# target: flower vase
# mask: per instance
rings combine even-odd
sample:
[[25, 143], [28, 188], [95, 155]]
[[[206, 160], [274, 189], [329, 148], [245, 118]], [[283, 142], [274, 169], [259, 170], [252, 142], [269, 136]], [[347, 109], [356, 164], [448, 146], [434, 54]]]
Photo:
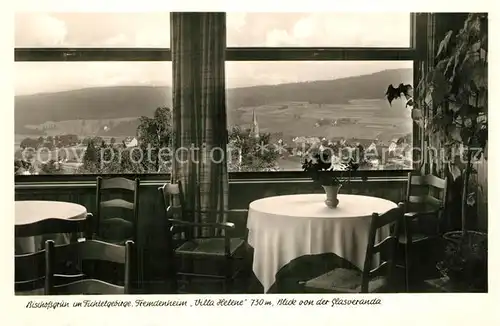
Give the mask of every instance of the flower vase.
[[324, 188], [326, 195], [325, 205], [330, 208], [335, 208], [338, 206], [339, 202], [338, 197], [338, 193], [341, 187], [341, 185], [325, 185], [321, 186]]

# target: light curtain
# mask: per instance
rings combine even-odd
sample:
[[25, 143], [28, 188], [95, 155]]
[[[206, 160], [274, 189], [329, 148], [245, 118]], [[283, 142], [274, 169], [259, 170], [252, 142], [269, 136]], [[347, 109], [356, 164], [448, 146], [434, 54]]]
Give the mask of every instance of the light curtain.
[[[188, 210], [202, 210], [210, 212], [201, 215], [195, 214], [201, 222], [221, 222], [225, 220], [224, 210], [227, 210], [228, 182], [226, 153], [227, 131], [225, 79], [226, 19], [226, 14], [217, 12], [201, 12], [197, 13], [183, 12], [171, 13], [173, 89], [173, 126], [174, 138], [173, 149], [172, 182], [181, 181], [185, 194], [185, 202]], [[206, 229], [200, 231], [204, 237], [212, 235], [210, 230]]]

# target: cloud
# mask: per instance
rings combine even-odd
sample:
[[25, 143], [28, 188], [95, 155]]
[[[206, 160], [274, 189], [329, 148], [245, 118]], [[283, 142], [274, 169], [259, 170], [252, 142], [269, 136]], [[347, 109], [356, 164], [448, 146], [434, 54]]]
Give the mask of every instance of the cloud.
[[289, 29], [277, 27], [267, 32], [265, 44], [268, 46], [293, 46], [364, 47], [400, 47], [409, 46], [410, 34], [410, 17], [409, 13], [363, 13], [310, 13], [299, 19]]
[[242, 29], [246, 24], [246, 19], [247, 15], [246, 13], [236, 12], [231, 12], [226, 15], [226, 21], [227, 29], [230, 30], [234, 30], [238, 31]]
[[95, 47], [168, 47], [170, 43], [170, 32], [169, 13], [162, 12], [143, 13], [95, 13], [77, 12], [63, 13], [56, 12], [52, 13], [16, 13], [16, 21], [15, 32], [16, 46], [30, 47], [86, 47], [90, 46]]
[[[245, 13], [229, 12], [227, 16], [228, 46], [389, 46], [409, 44], [410, 31], [409, 15], [396, 13], [386, 14], [374, 13]], [[169, 13], [55, 13], [51, 14], [37, 13], [16, 14], [16, 46], [71, 46], [146, 47], [165, 47], [170, 45]], [[77, 88], [120, 85], [171, 85], [171, 63], [109, 62], [82, 63], [78, 62], [66, 63], [31, 62], [27, 63], [16, 63], [16, 94], [57, 91]], [[227, 87], [235, 87], [317, 80], [325, 80], [370, 73], [386, 69], [411, 67], [411, 62], [377, 62], [314, 61], [310, 62], [227, 62]]]
[[245, 40], [240, 37], [240, 33], [245, 29], [247, 22], [246, 18], [248, 14], [244, 13], [232, 12], [226, 14], [226, 20], [227, 42], [228, 46], [245, 46], [244, 41]]
[[90, 87], [101, 87], [127, 85], [139, 85], [160, 86], [171, 85], [172, 71], [170, 62], [19, 62], [15, 64], [15, 95], [60, 91]]
[[318, 33], [318, 26], [320, 22], [314, 19], [313, 15], [312, 15], [306, 18], [302, 19], [301, 19], [294, 25], [293, 30], [293, 34], [296, 38], [301, 39], [305, 39], [313, 37], [317, 37], [319, 35], [314, 35], [314, 32]]
[[65, 22], [44, 13], [16, 13], [15, 18], [15, 45], [20, 47], [37, 46], [59, 46], [65, 44], [66, 37], [68, 32]]
[[293, 36], [289, 35], [287, 31], [286, 30], [278, 29], [274, 29], [267, 34], [266, 37], [265, 45], [271, 47], [287, 46], [294, 43], [294, 40]]
[[[120, 34], [113, 36], [104, 40], [103, 42], [98, 42], [101, 43], [106, 44], [106, 45], [111, 47], [115, 46], [119, 46], [128, 42], [128, 37], [123, 34]], [[98, 45], [97, 43], [96, 46]]]
[[134, 46], [153, 47], [166, 47], [170, 45], [170, 25], [161, 28], [161, 32], [158, 31], [158, 28], [154, 27], [140, 29], [135, 33], [134, 40]]

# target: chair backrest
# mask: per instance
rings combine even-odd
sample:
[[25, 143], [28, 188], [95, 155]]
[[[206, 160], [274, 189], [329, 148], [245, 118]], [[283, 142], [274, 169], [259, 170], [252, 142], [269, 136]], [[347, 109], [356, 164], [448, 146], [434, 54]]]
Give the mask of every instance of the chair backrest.
[[166, 183], [162, 186], [158, 188], [162, 202], [163, 206], [163, 210], [165, 214], [166, 220], [171, 219], [184, 220], [186, 217], [184, 193], [183, 190], [182, 183], [179, 181], [175, 183]]
[[[416, 175], [409, 171], [408, 176], [406, 195], [406, 202], [410, 204], [422, 205], [439, 208], [444, 208], [446, 204], [446, 200], [448, 184], [448, 179], [447, 177], [443, 179], [433, 175]], [[427, 191], [426, 193], [415, 194], [414, 190], [418, 187], [425, 187]], [[440, 192], [440, 195], [436, 195], [436, 192]]]
[[[365, 293], [369, 293], [369, 282], [374, 278], [380, 276], [385, 276], [388, 284], [392, 284], [394, 271], [396, 264], [396, 251], [398, 243], [398, 238], [401, 231], [401, 224], [404, 214], [404, 204], [400, 203], [397, 208], [392, 209], [383, 214], [373, 213], [371, 223], [367, 248], [362, 277], [362, 281], [361, 292]], [[377, 232], [384, 227], [390, 227], [391, 231], [389, 236], [377, 243]], [[372, 269], [374, 257], [377, 253], [380, 258], [380, 265]]]
[[[59, 246], [55, 246], [53, 241], [50, 240], [45, 243], [45, 293], [50, 295], [63, 294], [127, 294], [131, 293], [132, 278], [134, 277], [133, 262], [135, 258], [135, 246], [133, 241], [127, 241], [125, 246], [121, 246], [100, 241], [92, 240], [88, 240]], [[55, 285], [55, 267], [57, 262], [75, 259], [76, 256], [81, 261], [103, 261], [120, 264], [124, 264], [124, 285], [120, 286], [96, 279], [82, 279], [62, 284]]]
[[[121, 232], [115, 232], [116, 228], [131, 229], [131, 240], [137, 241], [138, 216], [139, 212], [139, 197], [140, 179], [131, 180], [121, 177], [104, 179], [101, 177], [97, 177], [96, 196], [96, 216], [95, 223], [93, 226], [93, 230], [96, 235], [105, 239], [108, 240], [109, 232], [103, 232], [108, 234], [103, 234], [102, 226], [105, 219], [103, 211], [109, 209], [123, 209], [131, 211], [132, 215], [132, 222], [122, 217], [110, 219], [107, 229], [111, 230], [113, 235]], [[128, 193], [133, 195], [132, 201], [121, 198], [115, 198], [103, 200], [103, 191], [112, 196], [113, 194], [123, 196], [123, 193]], [[109, 240], [121, 240], [113, 238], [109, 238]]]
[[433, 175], [417, 175], [409, 171], [408, 175], [405, 204], [406, 203], [405, 211], [408, 212], [413, 211], [417, 212], [428, 211], [436, 211], [438, 220], [437, 227], [440, 228], [443, 223], [444, 218], [447, 213], [446, 204], [447, 206], [448, 186], [448, 179], [447, 177], [443, 179]]
[[45, 279], [45, 249], [34, 253], [15, 255], [15, 292], [27, 292], [39, 289], [44, 289]]
[[[158, 188], [159, 193], [162, 204], [162, 209], [164, 213], [168, 235], [170, 239], [173, 235], [171, 231], [173, 226], [169, 219], [184, 220], [186, 216], [184, 199], [184, 195], [182, 185], [180, 181], [176, 183], [166, 183]], [[191, 238], [194, 236], [192, 228], [184, 228], [184, 237]]]
[[[49, 219], [41, 220], [31, 224], [15, 226], [15, 237], [27, 237], [38, 236], [48, 234], [59, 234], [68, 233], [72, 234], [75, 238], [83, 232], [85, 238], [88, 238], [91, 233], [92, 219], [92, 214], [87, 214], [87, 218], [73, 219]], [[44, 288], [45, 274], [45, 249], [34, 253], [22, 254], [15, 254], [15, 292], [26, 292]]]
[[183, 210], [185, 206], [184, 198], [184, 194], [182, 184], [179, 180], [178, 182], [174, 183], [166, 183], [157, 190], [159, 190], [165, 212], [168, 207], [174, 207], [178, 210], [181, 215]]
[[33, 223], [22, 225], [15, 225], [15, 237], [27, 237], [50, 234], [72, 233], [70, 234], [84, 233], [86, 237], [91, 231], [91, 227], [93, 218], [92, 214], [87, 214], [87, 218], [73, 219], [62, 219], [54, 218], [41, 220]]

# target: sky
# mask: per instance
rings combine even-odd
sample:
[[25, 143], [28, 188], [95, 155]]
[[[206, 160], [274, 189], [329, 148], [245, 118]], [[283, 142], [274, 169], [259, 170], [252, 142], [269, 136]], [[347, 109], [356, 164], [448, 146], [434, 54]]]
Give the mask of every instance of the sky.
[[[321, 13], [242, 13], [232, 12], [227, 14], [227, 46], [246, 46], [274, 47], [287, 46], [406, 47], [410, 44], [410, 13], [385, 13], [369, 12], [347, 13], [343, 12]], [[169, 12], [116, 13], [100, 13], [76, 12], [68, 13], [18, 12], [15, 16], [15, 47], [170, 47]], [[172, 77], [170, 62], [17, 62], [15, 66], [15, 91], [17, 95], [92, 87], [132, 85], [170, 86]], [[411, 62], [227, 62], [226, 67], [226, 84], [228, 88], [281, 83], [331, 79], [371, 73], [387, 69], [412, 68]]]

